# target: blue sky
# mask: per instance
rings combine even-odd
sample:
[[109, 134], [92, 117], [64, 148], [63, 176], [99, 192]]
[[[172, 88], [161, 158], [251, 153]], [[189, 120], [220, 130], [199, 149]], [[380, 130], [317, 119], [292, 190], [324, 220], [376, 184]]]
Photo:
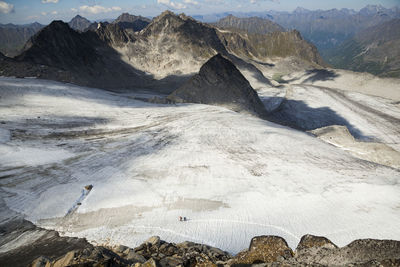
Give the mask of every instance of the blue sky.
[[313, 10], [318, 9], [345, 8], [349, 8], [357, 10], [369, 4], [380, 4], [388, 8], [398, 5], [400, 5], [400, 0], [0, 0], [0, 23], [13, 23], [22, 24], [37, 21], [41, 23], [48, 23], [55, 19], [59, 19], [68, 21], [78, 13], [91, 20], [97, 20], [107, 18], [114, 18], [123, 12], [128, 12], [136, 15], [155, 16], [167, 9], [169, 9], [177, 13], [185, 13], [190, 15], [199, 14], [208, 14], [221, 12], [238, 11], [244, 11], [281, 10], [292, 11], [298, 6]]

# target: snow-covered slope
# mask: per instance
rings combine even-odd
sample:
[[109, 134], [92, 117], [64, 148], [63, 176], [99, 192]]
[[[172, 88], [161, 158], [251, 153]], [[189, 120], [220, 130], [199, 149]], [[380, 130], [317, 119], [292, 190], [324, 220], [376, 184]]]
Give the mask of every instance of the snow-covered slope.
[[[135, 246], [152, 235], [159, 235], [162, 239], [175, 242], [189, 240], [210, 244], [234, 253], [247, 247], [251, 237], [262, 234], [282, 235], [293, 248], [302, 235], [307, 233], [326, 236], [339, 245], [344, 245], [357, 238], [373, 238], [400, 239], [400, 174], [398, 170], [355, 158], [348, 153], [305, 133], [219, 107], [195, 104], [169, 105], [155, 105], [134, 100], [132, 95], [118, 95], [108, 92], [47, 81], [23, 79], [0, 78], [0, 170], [1, 222], [16, 210], [40, 226], [55, 229], [66, 235], [81, 236], [97, 243], [108, 243]], [[93, 184], [93, 190], [87, 191], [83, 186]], [[185, 222], [178, 221], [180, 215], [190, 219]]]

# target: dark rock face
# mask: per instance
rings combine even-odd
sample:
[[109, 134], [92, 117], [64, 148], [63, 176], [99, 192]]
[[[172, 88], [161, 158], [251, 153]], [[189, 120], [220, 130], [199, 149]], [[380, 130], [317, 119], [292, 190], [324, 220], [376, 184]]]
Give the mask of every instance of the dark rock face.
[[68, 23], [71, 28], [79, 31], [83, 31], [87, 30], [92, 23], [90, 21], [83, 17], [79, 15], [77, 15]]
[[26, 266], [32, 262], [35, 259], [42, 255], [43, 262], [45, 258], [57, 258], [62, 256], [72, 250], [78, 250], [93, 249], [95, 248], [84, 239], [65, 237], [60, 237], [57, 232], [45, 230], [37, 227], [31, 223], [25, 220], [12, 221], [14, 222], [0, 225], [0, 231], [2, 235], [0, 245], [1, 246], [26, 234], [28, 235], [34, 233], [41, 237], [33, 243], [29, 243], [20, 247], [4, 253], [0, 253], [0, 266]]
[[265, 34], [275, 32], [282, 32], [286, 30], [283, 27], [275, 23], [270, 20], [257, 17], [244, 18], [240, 18], [230, 15], [220, 20], [215, 24], [218, 28], [223, 29], [228, 29], [240, 30], [248, 33], [255, 34]]
[[139, 71], [122, 61], [120, 55], [110, 46], [113, 44], [118, 44], [125, 41], [129, 37], [116, 25], [102, 27], [96, 32], [90, 31], [82, 32], [78, 32], [70, 28], [69, 25], [60, 21], [53, 21], [51, 24], [40, 31], [27, 42], [24, 52], [13, 60], [5, 60], [0, 66], [0, 71], [3, 75], [7, 75], [21, 77], [34, 76], [39, 78], [52, 79], [67, 82], [71, 82], [80, 85], [111, 89], [119, 88], [122, 90], [130, 88], [136, 88], [143, 85], [148, 79]]
[[150, 25], [151, 20], [147, 18], [141, 16], [137, 16], [126, 13], [122, 13], [113, 23], [113, 24], [117, 24], [123, 29], [131, 29], [136, 32], [136, 31], [140, 31], [145, 28], [149, 23]]
[[199, 73], [193, 77], [180, 88], [174, 92], [167, 98], [176, 102], [182, 102], [197, 103], [227, 106], [236, 111], [247, 111], [259, 115], [263, 115], [265, 111], [264, 107], [256, 92], [245, 78], [235, 66], [229, 60], [218, 54], [205, 63], [201, 68]]
[[81, 34], [73, 30], [65, 23], [61, 21], [53, 21], [50, 25], [46, 27], [28, 41], [25, 47], [25, 51], [19, 56], [17, 58], [22, 61], [27, 61], [35, 63], [67, 69], [83, 66], [92, 65], [98, 60], [99, 56], [93, 45], [94, 38], [88, 33], [83, 33]]

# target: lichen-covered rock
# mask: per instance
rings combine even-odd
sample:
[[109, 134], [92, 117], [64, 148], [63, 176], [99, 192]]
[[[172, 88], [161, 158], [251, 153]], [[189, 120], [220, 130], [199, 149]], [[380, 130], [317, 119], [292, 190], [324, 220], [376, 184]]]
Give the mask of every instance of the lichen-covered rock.
[[232, 263], [237, 264], [246, 264], [269, 263], [286, 260], [293, 257], [293, 252], [288, 246], [287, 242], [283, 238], [276, 236], [257, 236], [259, 237], [254, 237], [251, 241], [250, 247], [247, 251], [243, 251], [236, 255]]
[[296, 252], [300, 251], [304, 249], [315, 248], [322, 248], [333, 249], [338, 247], [332, 242], [328, 239], [324, 237], [309, 235], [304, 235], [301, 239], [296, 249]]
[[398, 265], [392, 264], [400, 261], [400, 241], [388, 240], [379, 240], [369, 239], [357, 240], [344, 247], [340, 248], [337, 247], [327, 239], [319, 237], [308, 236], [303, 238], [296, 250], [296, 262], [306, 265], [312, 265], [319, 264], [324, 266], [333, 264], [339, 266], [400, 266]]

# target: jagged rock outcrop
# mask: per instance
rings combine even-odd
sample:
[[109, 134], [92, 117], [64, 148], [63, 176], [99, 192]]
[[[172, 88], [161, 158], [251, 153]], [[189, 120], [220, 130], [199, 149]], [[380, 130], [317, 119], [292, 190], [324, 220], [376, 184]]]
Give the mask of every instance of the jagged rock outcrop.
[[175, 102], [180, 102], [199, 103], [226, 106], [236, 111], [245, 111], [262, 116], [265, 112], [264, 107], [256, 92], [245, 78], [235, 66], [234, 64], [219, 54], [210, 59], [201, 67], [200, 72], [188, 81], [181, 87], [168, 96], [168, 99]]
[[158, 79], [167, 78], [170, 76], [179, 76], [190, 75], [198, 71], [203, 64], [212, 56], [219, 52], [226, 53], [225, 48], [220, 41], [215, 29], [209, 25], [203, 24], [183, 14], [177, 15], [169, 11], [166, 11], [154, 19], [148, 26], [135, 36], [137, 40], [118, 50], [125, 55], [124, 59], [128, 64], [152, 74]]
[[182, 243], [170, 243], [162, 240], [157, 236], [153, 236], [134, 249], [123, 245], [109, 246], [94, 246], [82, 238], [62, 237], [56, 232], [40, 228], [25, 220], [17, 219], [0, 224], [1, 237], [0, 242], [0, 266], [11, 266], [15, 267], [24, 266], [44, 267], [85, 266], [89, 267], [100, 266], [144, 267], [191, 266], [247, 266], [267, 266], [400, 266], [400, 241], [367, 239], [356, 240], [346, 246], [339, 248], [327, 238], [318, 236], [306, 235], [302, 237], [295, 251], [288, 247], [287, 243], [283, 238], [276, 236], [260, 236], [252, 238], [249, 248], [233, 256], [226, 252], [210, 246], [187, 241]]
[[134, 36], [127, 33], [124, 29], [119, 26], [119, 24], [107, 24], [99, 23], [99, 24], [96, 30], [96, 34], [98, 35], [101, 40], [107, 42], [110, 46], [115, 47], [121, 47], [125, 45], [125, 44], [129, 42], [133, 42], [135, 40]]
[[113, 20], [113, 24], [118, 24], [119, 27], [123, 29], [130, 29], [136, 32], [140, 31], [146, 27], [151, 21], [150, 19], [140, 16], [130, 15], [132, 14], [126, 13], [122, 13], [114, 22]]
[[[357, 240], [342, 248], [339, 248], [327, 239], [322, 237], [306, 235], [301, 240], [297, 248], [294, 252], [288, 247], [286, 242], [283, 238], [275, 236], [259, 236], [252, 239], [249, 249], [232, 256], [228, 253], [216, 248], [191, 242], [185, 242], [177, 244], [163, 241], [158, 237], [154, 237], [134, 249], [123, 246], [119, 246], [107, 248], [103, 247], [95, 247], [73, 250], [58, 258], [51, 258], [40, 256], [33, 260], [31, 266], [43, 267], [76, 266], [126, 266], [145, 267], [150, 266], [154, 267], [181, 266], [400, 266], [400, 242], [389, 240], [375, 240], [369, 239]], [[158, 242], [152, 243], [155, 238]]]
[[216, 22], [214, 25], [220, 29], [237, 30], [252, 34], [265, 34], [275, 32], [284, 32], [285, 30], [283, 27], [271, 21], [271, 20], [258, 17], [240, 18], [236, 17], [232, 15], [230, 15]]
[[76, 15], [75, 17], [71, 19], [71, 20], [68, 24], [71, 28], [80, 31], [84, 31], [88, 29], [91, 26], [92, 22], [91, 22], [85, 18], [79, 15]]

